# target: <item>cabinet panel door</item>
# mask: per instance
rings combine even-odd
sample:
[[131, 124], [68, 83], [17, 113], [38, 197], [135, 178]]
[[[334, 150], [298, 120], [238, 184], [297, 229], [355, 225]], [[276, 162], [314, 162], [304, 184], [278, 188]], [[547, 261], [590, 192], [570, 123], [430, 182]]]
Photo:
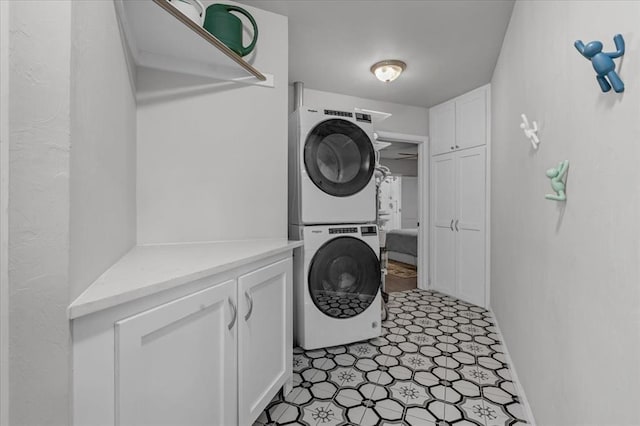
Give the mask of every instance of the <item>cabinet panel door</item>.
[[455, 268], [455, 233], [448, 228], [440, 228], [436, 227], [433, 232], [432, 267], [432, 279], [433, 287], [449, 295], [456, 296]]
[[455, 137], [456, 142], [455, 144], [458, 149], [462, 149], [484, 145], [486, 144], [486, 108], [486, 88], [480, 88], [469, 93], [456, 100]]
[[455, 234], [453, 230], [453, 224], [455, 216], [455, 158], [453, 153], [432, 157], [431, 166], [431, 188], [433, 235], [432, 260], [432, 282], [434, 287], [455, 296]]
[[485, 307], [485, 259], [486, 177], [485, 146], [457, 152], [457, 177], [458, 187], [457, 212], [456, 216], [458, 220], [457, 226], [456, 265], [457, 288], [459, 297], [467, 301]]
[[431, 155], [454, 151], [456, 135], [455, 137], [456, 126], [455, 121], [456, 117], [454, 102], [448, 102], [429, 109], [430, 142], [431, 148]]
[[237, 326], [227, 327], [233, 321], [236, 292], [236, 281], [228, 281], [117, 322], [116, 330], [116, 416], [118, 425], [144, 426], [210, 425], [237, 424], [236, 334]]
[[293, 353], [292, 330], [292, 259], [288, 258], [240, 277], [238, 283], [240, 303], [239, 320], [239, 425], [249, 425], [254, 422], [280, 388], [292, 375], [292, 359]]

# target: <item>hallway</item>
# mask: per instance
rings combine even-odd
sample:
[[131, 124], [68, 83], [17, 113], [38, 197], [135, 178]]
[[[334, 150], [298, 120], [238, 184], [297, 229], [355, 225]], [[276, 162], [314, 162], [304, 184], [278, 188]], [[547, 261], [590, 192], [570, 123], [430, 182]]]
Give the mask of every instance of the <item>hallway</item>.
[[416, 267], [411, 265], [389, 260], [387, 266], [387, 274], [385, 277], [385, 291], [388, 293], [398, 292], [415, 289], [417, 288], [417, 274]]

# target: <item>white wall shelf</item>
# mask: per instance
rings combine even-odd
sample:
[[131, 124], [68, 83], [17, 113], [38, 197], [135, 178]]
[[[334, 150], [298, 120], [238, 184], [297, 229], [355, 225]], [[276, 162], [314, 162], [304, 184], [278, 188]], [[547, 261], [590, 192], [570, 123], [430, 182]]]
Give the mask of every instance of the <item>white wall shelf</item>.
[[202, 27], [196, 24], [165, 0], [147, 0], [143, 1], [121, 0], [114, 0], [117, 13], [126, 40], [136, 65], [139, 66], [247, 84], [274, 87], [273, 75], [263, 74]]

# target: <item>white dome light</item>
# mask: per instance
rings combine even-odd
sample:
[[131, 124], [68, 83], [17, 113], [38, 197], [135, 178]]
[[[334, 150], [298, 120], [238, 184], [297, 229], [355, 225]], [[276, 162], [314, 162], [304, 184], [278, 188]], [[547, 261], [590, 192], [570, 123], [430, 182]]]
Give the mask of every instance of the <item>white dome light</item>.
[[386, 82], [390, 82], [398, 78], [402, 72], [406, 69], [406, 63], [398, 60], [385, 60], [376, 63], [370, 68], [371, 72], [381, 81]]

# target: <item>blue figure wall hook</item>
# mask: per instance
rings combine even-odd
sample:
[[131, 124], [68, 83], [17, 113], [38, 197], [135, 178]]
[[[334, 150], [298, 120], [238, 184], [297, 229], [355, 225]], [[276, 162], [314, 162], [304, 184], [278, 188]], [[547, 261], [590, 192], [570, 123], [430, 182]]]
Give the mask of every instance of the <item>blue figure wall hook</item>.
[[555, 168], [548, 169], [546, 172], [546, 176], [551, 179], [551, 185], [552, 189], [557, 193], [555, 194], [549, 194], [545, 195], [546, 200], [547, 199], [559, 201], [566, 201], [565, 184], [563, 180], [562, 180], [568, 168], [569, 164], [569, 160], [564, 160]]
[[583, 56], [591, 61], [593, 67], [597, 74], [597, 80], [603, 92], [608, 92], [612, 86], [615, 92], [619, 93], [624, 91], [624, 84], [618, 75], [615, 70], [615, 64], [613, 59], [620, 57], [625, 54], [625, 45], [624, 40], [621, 34], [616, 34], [614, 40], [617, 51], [608, 53], [602, 52], [603, 44], [599, 41], [591, 41], [585, 46], [581, 40], [577, 40], [574, 44], [576, 48]]

